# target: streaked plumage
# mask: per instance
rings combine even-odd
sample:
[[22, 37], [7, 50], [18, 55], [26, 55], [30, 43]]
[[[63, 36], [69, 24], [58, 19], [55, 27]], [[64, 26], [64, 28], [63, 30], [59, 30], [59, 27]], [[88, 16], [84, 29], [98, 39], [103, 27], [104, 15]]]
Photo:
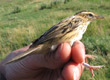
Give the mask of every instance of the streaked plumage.
[[102, 18], [104, 17], [100, 17], [93, 13], [93, 12], [86, 11], [82, 11], [77, 13], [76, 14], [61, 21], [57, 24], [52, 27], [40, 37], [33, 42], [29, 49], [25, 52], [19, 55], [7, 62], [8, 63], [18, 60], [25, 57], [26, 56], [30, 55], [31, 54], [46, 54], [56, 50], [57, 46], [61, 43], [66, 42], [70, 43], [71, 47], [73, 45], [74, 41], [79, 40], [81, 40], [83, 35], [85, 32], [89, 23], [95, 19]]

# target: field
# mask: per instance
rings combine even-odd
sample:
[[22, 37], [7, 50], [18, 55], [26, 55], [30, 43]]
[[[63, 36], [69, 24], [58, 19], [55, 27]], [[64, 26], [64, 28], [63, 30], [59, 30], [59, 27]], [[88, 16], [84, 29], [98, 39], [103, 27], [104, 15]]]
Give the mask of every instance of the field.
[[[4, 59], [11, 51], [21, 48], [31, 43], [34, 39], [38, 38], [41, 34], [57, 23], [61, 20], [69, 16], [71, 16], [75, 14], [75, 13], [79, 11], [86, 10], [92, 11], [96, 13], [105, 17], [105, 19], [103, 20], [98, 20], [91, 23], [88, 27], [87, 31], [84, 35], [82, 40], [81, 40], [85, 45], [87, 54], [91, 54], [96, 56], [98, 57], [94, 60], [89, 60], [88, 63], [90, 63], [92, 65], [104, 65], [105, 67], [97, 71], [95, 71], [95, 75], [97, 75], [93, 78], [96, 80], [110, 80], [110, 14], [110, 0], [1, 0], [0, 5], [0, 60]], [[85, 69], [81, 78], [81, 80], [92, 80], [92, 78], [88, 69]]]

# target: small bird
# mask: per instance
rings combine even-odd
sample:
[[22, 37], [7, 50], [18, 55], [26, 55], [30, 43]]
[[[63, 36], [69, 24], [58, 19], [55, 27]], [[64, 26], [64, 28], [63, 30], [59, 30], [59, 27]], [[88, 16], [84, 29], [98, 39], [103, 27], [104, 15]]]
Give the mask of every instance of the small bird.
[[88, 11], [81, 11], [72, 16], [65, 19], [64, 19], [52, 27], [37, 39], [33, 42], [28, 50], [21, 54], [13, 58], [7, 62], [8, 64], [14, 62], [23, 58], [30, 55], [35, 54], [46, 54], [51, 53], [55, 51], [56, 51], [57, 48], [59, 44], [64, 43], [62, 42], [66, 42], [68, 43], [72, 46], [76, 40], [81, 40], [87, 28], [87, 27], [91, 21], [98, 19], [102, 19], [105, 17], [99, 16], [96, 14], [92, 12]]

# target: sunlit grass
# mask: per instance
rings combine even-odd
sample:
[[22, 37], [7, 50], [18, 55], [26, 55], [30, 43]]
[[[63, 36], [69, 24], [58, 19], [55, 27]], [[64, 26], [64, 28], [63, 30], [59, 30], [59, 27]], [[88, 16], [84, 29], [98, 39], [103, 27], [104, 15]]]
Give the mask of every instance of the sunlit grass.
[[[87, 54], [97, 55], [96, 56], [98, 57], [94, 60], [89, 60], [89, 63], [95, 65], [104, 65], [105, 67], [100, 70], [96, 71], [95, 72], [95, 80], [109, 80], [110, 78], [109, 71], [110, 73], [110, 45], [110, 14], [109, 16], [110, 10], [110, 1], [108, 0], [67, 0], [67, 2], [65, 3], [66, 0], [62, 0], [59, 2], [54, 2], [60, 0], [18, 0], [1, 0], [0, 5], [0, 60], [2, 59], [12, 51], [20, 48], [25, 46], [29, 44], [52, 26], [59, 22], [61, 20], [69, 16], [71, 16], [75, 14], [77, 12], [83, 10], [89, 10], [94, 12], [105, 17], [105, 19], [103, 20], [98, 20], [93, 22], [89, 25], [86, 33], [85, 33], [83, 38], [82, 41], [85, 45]], [[81, 78], [81, 80], [92, 80], [92, 78], [88, 69], [86, 69], [83, 74]]]

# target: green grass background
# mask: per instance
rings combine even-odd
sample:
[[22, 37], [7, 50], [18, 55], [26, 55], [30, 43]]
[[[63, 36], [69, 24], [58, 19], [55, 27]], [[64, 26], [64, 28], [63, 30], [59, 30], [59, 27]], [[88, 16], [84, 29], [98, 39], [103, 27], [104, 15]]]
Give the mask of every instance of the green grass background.
[[[61, 20], [69, 16], [71, 16], [75, 14], [77, 12], [83, 10], [87, 10], [92, 11], [96, 13], [105, 17], [105, 19], [103, 20], [98, 20], [91, 23], [88, 27], [87, 31], [84, 35], [82, 41], [85, 45], [86, 49], [86, 53], [89, 54], [95, 55], [98, 57], [94, 60], [89, 60], [88, 64], [89, 63], [92, 65], [104, 65], [105, 67], [99, 70], [94, 72], [95, 74], [94, 80], [110, 80], [110, 0], [1, 0], [0, 3], [0, 60], [4, 59], [11, 51], [21, 48], [31, 43], [34, 39], [38, 38], [41, 34], [57, 23]], [[81, 77], [81, 80], [92, 80], [92, 78], [88, 69], [85, 69]]]

